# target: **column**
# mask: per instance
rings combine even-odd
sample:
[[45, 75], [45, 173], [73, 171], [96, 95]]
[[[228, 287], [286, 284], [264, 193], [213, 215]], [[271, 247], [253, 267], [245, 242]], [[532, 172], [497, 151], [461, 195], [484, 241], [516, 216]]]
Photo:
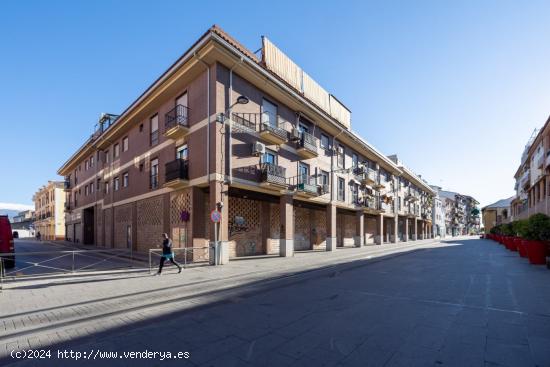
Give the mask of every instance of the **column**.
[[221, 265], [229, 263], [229, 238], [228, 240], [229, 229], [228, 222], [229, 224], [228, 191], [228, 186], [221, 181], [211, 181], [210, 185], [209, 204], [209, 211], [216, 209], [222, 213], [220, 222], [216, 225], [210, 221], [210, 241], [213, 241], [217, 238], [219, 245], [218, 249], [219, 253], [216, 264]]
[[405, 218], [405, 230], [404, 241], [407, 242], [408, 242], [409, 236], [409, 223], [408, 218]]
[[384, 232], [384, 217], [381, 213], [377, 219], [378, 234], [375, 238], [375, 243], [379, 244], [379, 245], [383, 244]]
[[280, 234], [280, 257], [289, 257], [293, 256], [294, 248], [294, 222], [293, 201], [293, 197], [290, 195], [284, 195], [280, 197], [280, 223], [281, 227]]
[[398, 216], [396, 213], [393, 219], [394, 220], [393, 227], [393, 238], [392, 242], [395, 243], [396, 243], [399, 241], [398, 238]]
[[417, 240], [418, 239], [418, 235], [417, 220], [418, 219], [414, 218], [414, 229], [413, 240]]
[[337, 209], [335, 204], [329, 203], [326, 209], [327, 232], [326, 236], [326, 251], [335, 251], [337, 246]]
[[356, 212], [356, 235], [354, 239], [354, 242], [356, 247], [360, 247], [364, 245], [364, 212], [361, 210]]

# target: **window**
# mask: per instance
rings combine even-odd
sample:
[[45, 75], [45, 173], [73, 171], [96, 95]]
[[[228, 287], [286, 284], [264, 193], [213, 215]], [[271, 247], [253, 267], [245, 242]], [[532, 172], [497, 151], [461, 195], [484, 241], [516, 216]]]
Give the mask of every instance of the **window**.
[[338, 180], [338, 184], [337, 199], [340, 201], [344, 201], [345, 199], [345, 181], [343, 178], [339, 177]]
[[398, 210], [401, 210], [402, 208], [402, 206], [401, 197], [398, 197]]
[[94, 166], [94, 156], [92, 156], [91, 155], [90, 160], [89, 166], [90, 168]]
[[99, 193], [100, 187], [100, 183], [101, 179], [98, 178], [97, 181], [96, 185], [96, 189]]
[[106, 181], [105, 184], [105, 193], [107, 194], [109, 193], [109, 189], [110, 185], [109, 181]]
[[176, 149], [176, 159], [188, 160], [188, 148], [187, 144], [185, 144], [177, 148]]
[[114, 191], [118, 191], [120, 187], [120, 183], [119, 178], [118, 176], [114, 178]]
[[88, 167], [89, 163], [87, 159], [85, 162], [85, 170], [88, 170]]
[[273, 165], [277, 165], [277, 155], [275, 152], [268, 149], [265, 150], [267, 151], [263, 154], [262, 159], [262, 163], [267, 163]]
[[150, 135], [150, 145], [154, 145], [158, 144], [159, 137], [158, 126], [158, 115], [156, 115], [151, 118], [150, 122], [151, 126]]
[[[185, 107], [182, 112], [184, 118], [187, 118], [186, 114], [187, 114], [186, 108], [188, 107], [188, 99], [187, 92], [186, 92], [176, 99], [176, 106], [181, 106]], [[178, 111], [179, 113], [179, 110]]]
[[122, 151], [125, 152], [128, 150], [129, 146], [129, 141], [128, 137], [124, 137], [122, 141]]
[[343, 145], [338, 145], [337, 156], [337, 163], [338, 167], [345, 168], [344, 151], [344, 149]]
[[358, 155], [355, 153], [353, 153], [352, 156], [352, 166], [353, 168], [357, 168], [359, 163], [358, 159]]
[[151, 161], [151, 169], [150, 184], [150, 188], [153, 189], [157, 189], [158, 187], [158, 159], [154, 159], [152, 160]]
[[299, 167], [299, 183], [309, 183], [309, 165], [308, 165], [304, 163], [300, 162]]
[[94, 190], [94, 183], [92, 183], [94, 182], [90, 183], [89, 187], [90, 186], [89, 192], [90, 190], [90, 194], [93, 194]]
[[277, 127], [277, 105], [274, 104], [265, 99], [263, 99], [262, 104], [262, 124], [266, 124], [275, 127]]
[[328, 185], [329, 183], [329, 173], [326, 171], [321, 171], [320, 174], [320, 184], [323, 185]]
[[109, 161], [109, 150], [105, 150], [105, 163], [108, 163]]
[[320, 145], [321, 149], [325, 150], [329, 150], [329, 138], [325, 134], [321, 134]]
[[358, 195], [359, 190], [358, 188], [358, 184], [353, 183], [351, 186], [352, 196], [352, 202], [354, 203], [358, 203], [359, 200]]
[[128, 187], [129, 181], [129, 176], [128, 172], [127, 172], [123, 174], [123, 187]]
[[117, 142], [114, 146], [113, 155], [113, 159], [117, 159], [119, 157], [120, 151], [120, 147], [118, 143]]
[[85, 185], [85, 196], [88, 196], [88, 189], [89, 191], [88, 185]]

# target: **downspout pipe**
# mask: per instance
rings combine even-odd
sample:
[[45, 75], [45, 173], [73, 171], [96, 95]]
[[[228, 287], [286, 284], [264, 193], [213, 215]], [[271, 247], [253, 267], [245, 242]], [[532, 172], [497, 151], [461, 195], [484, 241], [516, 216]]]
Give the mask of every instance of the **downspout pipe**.
[[206, 106], [207, 112], [207, 143], [206, 148], [207, 146], [206, 155], [206, 169], [207, 181], [209, 184], [211, 180], [210, 177], [210, 144], [211, 146], [210, 137], [211, 122], [210, 103], [210, 65], [203, 60], [198, 54], [197, 52], [194, 52], [193, 56], [197, 58], [206, 68], [207, 76], [207, 108]]
[[234, 64], [231, 68], [229, 74], [229, 102], [228, 100], [229, 106], [228, 110], [229, 124], [229, 144], [228, 151], [229, 151], [227, 155], [229, 160], [228, 164], [229, 174], [229, 183], [231, 184], [233, 183], [232, 164], [232, 119], [233, 97], [232, 99], [233, 93], [233, 71], [239, 66], [243, 63], [244, 59], [242, 56], [239, 61]]

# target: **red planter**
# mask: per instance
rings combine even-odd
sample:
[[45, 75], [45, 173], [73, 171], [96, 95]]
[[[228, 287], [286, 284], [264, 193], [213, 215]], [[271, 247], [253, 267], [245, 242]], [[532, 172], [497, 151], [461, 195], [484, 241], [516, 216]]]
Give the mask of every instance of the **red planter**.
[[542, 241], [534, 241], [532, 240], [527, 242], [527, 253], [529, 260], [530, 264], [542, 265], [546, 264], [546, 243]]
[[510, 246], [510, 250], [513, 251], [517, 252], [518, 251], [518, 247], [522, 241], [521, 238], [517, 237], [513, 237], [511, 240]]
[[518, 247], [519, 255], [524, 258], [526, 258], [528, 257], [527, 250], [527, 245], [528, 241], [526, 240], [521, 240], [521, 241]]

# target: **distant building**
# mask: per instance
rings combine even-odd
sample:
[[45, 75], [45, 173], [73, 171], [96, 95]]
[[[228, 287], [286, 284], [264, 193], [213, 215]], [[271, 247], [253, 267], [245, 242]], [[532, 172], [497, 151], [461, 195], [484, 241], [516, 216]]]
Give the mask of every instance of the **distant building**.
[[42, 239], [55, 240], [61, 240], [65, 239], [65, 222], [64, 207], [65, 203], [64, 182], [60, 181], [49, 181], [46, 185], [40, 188], [33, 197], [35, 205], [35, 218], [34, 227], [37, 232], [40, 232]]
[[507, 199], [503, 199], [482, 208], [482, 215], [485, 233], [489, 233], [494, 226], [509, 222], [511, 221], [511, 205], [515, 197], [513, 196]]
[[35, 212], [32, 210], [25, 210], [27, 211], [22, 211], [13, 217], [11, 225], [13, 232], [17, 232], [18, 238], [33, 237], [35, 236], [34, 225], [35, 216], [34, 215]]
[[478, 233], [480, 228], [479, 213], [477, 206], [479, 202], [470, 196], [450, 191], [440, 190], [438, 194], [442, 201], [445, 211], [445, 216], [446, 230], [447, 234], [454, 236], [461, 235], [465, 235], [473, 233]]
[[433, 200], [432, 218], [433, 226], [433, 234], [434, 238], [438, 237], [443, 239], [446, 235], [446, 222], [445, 207], [444, 202], [439, 195], [439, 191], [441, 190], [441, 187], [435, 186], [431, 186], [436, 193]]

